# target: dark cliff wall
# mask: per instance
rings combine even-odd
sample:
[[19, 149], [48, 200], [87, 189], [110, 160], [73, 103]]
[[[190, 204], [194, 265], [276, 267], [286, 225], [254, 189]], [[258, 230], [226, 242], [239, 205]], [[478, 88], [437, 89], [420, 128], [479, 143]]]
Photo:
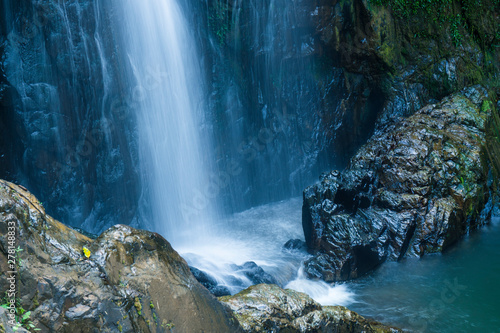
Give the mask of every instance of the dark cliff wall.
[[2, 1], [0, 41], [1, 49], [0, 98], [1, 102], [0, 125], [1, 130], [0, 147], [0, 172], [2, 177], [24, 184], [34, 190], [52, 214], [71, 225], [97, 231], [116, 223], [130, 223], [136, 212], [139, 189], [135, 173], [136, 157], [134, 145], [133, 114], [124, 114], [121, 102], [124, 88], [121, 76], [125, 69], [117, 57], [118, 46], [114, 39], [110, 23], [113, 13], [108, 6], [92, 1], [23, 1]]
[[205, 63], [211, 86], [209, 99], [211, 103], [215, 128], [224, 129], [216, 132], [221, 152], [220, 164], [227, 164], [228, 155], [242, 167], [242, 173], [234, 179], [226, 192], [226, 201], [236, 209], [292, 195], [321, 172], [333, 168], [343, 168], [350, 158], [375, 130], [379, 130], [402, 118], [409, 116], [425, 105], [468, 86], [480, 83], [489, 87], [498, 87], [500, 30], [499, 1], [441, 1], [432, 3], [382, 0], [358, 0], [236, 1], [206, 0], [195, 1], [206, 14], [202, 38], [206, 43]]
[[[210, 108], [204, 125], [213, 129], [219, 173], [215, 175], [221, 199], [229, 210], [241, 210], [254, 205], [297, 195], [323, 171], [344, 167], [349, 159], [376, 129], [381, 130], [398, 119], [409, 116], [426, 104], [470, 85], [479, 83], [498, 90], [500, 24], [498, 0], [441, 1], [428, 5], [423, 2], [380, 0], [265, 0], [191, 0], [182, 3], [203, 52], [200, 59], [205, 69], [206, 97]], [[67, 223], [98, 232], [115, 223], [134, 223], [142, 186], [138, 181], [133, 88], [122, 77], [129, 69], [120, 52], [121, 41], [115, 40], [117, 25], [112, 5], [89, 0], [51, 1], [2, 1], [0, 25], [0, 176], [30, 186], [51, 213]]]
[[369, 136], [378, 111], [382, 106], [380, 89], [369, 82], [363, 75], [349, 72], [340, 65], [339, 56], [327, 54], [325, 43], [320, 37], [323, 24], [333, 24], [320, 21], [321, 12], [316, 1], [305, 0], [293, 1], [276, 0], [264, 1], [211, 1], [192, 1], [202, 5], [206, 14], [206, 26], [200, 39], [206, 41], [205, 60], [211, 93], [209, 97], [218, 145], [221, 152], [218, 162], [224, 171], [228, 164], [228, 157], [241, 167], [241, 174], [233, 179], [224, 195], [225, 203], [237, 210], [265, 202], [273, 201], [299, 194], [303, 187], [313, 182], [319, 173], [331, 168], [344, 166], [347, 159]]
[[322, 2], [323, 17], [320, 30], [329, 56], [339, 58], [341, 66], [354, 73], [358, 73], [380, 87], [383, 93], [384, 104], [377, 122], [378, 129], [396, 120], [409, 116], [425, 104], [442, 98], [467, 86], [478, 84], [499, 88], [500, 52], [500, 2], [496, 0], [486, 0], [436, 1], [430, 2], [379, 0], [347, 1]]

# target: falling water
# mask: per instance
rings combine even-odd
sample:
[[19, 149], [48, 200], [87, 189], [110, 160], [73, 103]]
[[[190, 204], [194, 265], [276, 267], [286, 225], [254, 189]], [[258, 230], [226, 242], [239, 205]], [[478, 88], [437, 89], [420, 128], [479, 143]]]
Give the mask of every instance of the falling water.
[[307, 281], [299, 271], [302, 262], [308, 255], [303, 251], [287, 251], [282, 248], [284, 243], [291, 238], [303, 238], [301, 224], [300, 199], [293, 199], [281, 203], [262, 206], [223, 219], [215, 217], [217, 188], [211, 190], [210, 163], [210, 149], [212, 145], [203, 127], [205, 112], [201, 71], [197, 59], [197, 51], [181, 9], [174, 0], [127, 0], [123, 7], [127, 37], [125, 42], [132, 71], [131, 77], [136, 86], [132, 91], [132, 97], [137, 105], [137, 111], [141, 167], [144, 177], [145, 197], [151, 208], [154, 228], [164, 235], [190, 264], [210, 274], [233, 294], [255, 283], [240, 269], [247, 261], [255, 262], [283, 286], [292, 281], [294, 288], [329, 295], [327, 303], [345, 303], [349, 301], [349, 294], [343, 287], [335, 288], [324, 283]]
[[132, 91], [132, 97], [137, 106], [139, 145], [141, 168], [145, 190], [145, 200], [151, 208], [154, 228], [161, 233], [175, 245], [190, 241], [197, 235], [206, 235], [208, 221], [213, 220], [213, 199], [207, 191], [209, 167], [206, 156], [210, 156], [210, 145], [208, 137], [203, 135], [202, 121], [204, 114], [201, 71], [197, 59], [197, 50], [180, 7], [175, 0], [127, 0], [118, 4], [123, 7], [126, 32], [126, 48], [136, 84]]

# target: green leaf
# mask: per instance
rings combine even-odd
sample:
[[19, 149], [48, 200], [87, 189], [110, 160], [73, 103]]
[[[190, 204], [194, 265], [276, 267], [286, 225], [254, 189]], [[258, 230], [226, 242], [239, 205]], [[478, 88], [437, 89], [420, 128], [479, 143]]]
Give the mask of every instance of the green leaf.
[[31, 313], [31, 311], [29, 311], [25, 313], [22, 317], [22, 321], [24, 321], [30, 317]]

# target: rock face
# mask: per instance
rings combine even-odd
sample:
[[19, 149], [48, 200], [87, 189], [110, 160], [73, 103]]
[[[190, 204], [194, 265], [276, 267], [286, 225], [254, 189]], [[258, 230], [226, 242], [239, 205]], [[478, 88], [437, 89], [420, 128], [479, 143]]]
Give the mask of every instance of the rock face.
[[[412, 114], [433, 99], [439, 99], [466, 86], [498, 78], [499, 48], [500, 4], [495, 0], [441, 1], [437, 4], [425, 1], [365, 0], [280, 0], [266, 1], [186, 0], [177, 2], [183, 7], [203, 54], [200, 59], [208, 80], [206, 126], [213, 129], [216, 147], [221, 201], [236, 211], [296, 195], [322, 171], [336, 166], [343, 167], [356, 151], [370, 136], [378, 116], [377, 129]], [[135, 113], [138, 88], [134, 82], [126, 82], [124, 73], [133, 71], [116, 32], [121, 30], [120, 5], [93, 0], [41, 1], [3, 0], [0, 5], [0, 106], [4, 111], [0, 115], [0, 178], [15, 180], [29, 186], [46, 205], [48, 211], [67, 223], [97, 233], [117, 223], [136, 225], [146, 208], [140, 200], [146, 189], [140, 182]], [[417, 10], [403, 18], [399, 7], [393, 8], [389, 4], [445, 6], [447, 10]], [[151, 82], [161, 82], [161, 73], [152, 73]]]
[[130, 92], [124, 83], [123, 74], [128, 68], [119, 58], [119, 40], [115, 37], [110, 4], [91, 0], [45, 1], [30, 0], [26, 1], [4, 0], [0, 6], [0, 134], [0, 178], [24, 183], [44, 202], [49, 212], [68, 224], [99, 233], [115, 224], [131, 224], [136, 217], [140, 193], [135, 136], [135, 120], [130, 101]]
[[342, 306], [322, 306], [305, 294], [288, 289], [284, 290], [275, 285], [263, 284], [252, 286], [236, 295], [221, 297], [220, 300], [228, 305], [234, 312], [245, 332], [320, 332], [335, 332], [339, 333], [350, 332], [401, 332], [397, 329], [386, 327], [379, 323], [370, 321]]
[[471, 229], [480, 226], [489, 212], [485, 205], [490, 195], [491, 183], [487, 181], [488, 163], [483, 153], [487, 129], [487, 123], [495, 109], [486, 90], [480, 87], [474, 87], [446, 98], [440, 102], [425, 107], [409, 118], [389, 127], [382, 133], [375, 135], [352, 159], [348, 168], [341, 173], [332, 172], [322, 176], [321, 182], [304, 190], [303, 215], [303, 227], [309, 249], [315, 252], [315, 256], [305, 263], [307, 276], [332, 281], [353, 279], [373, 269], [387, 259], [397, 260], [407, 256], [419, 256], [444, 250]]
[[242, 173], [233, 179], [225, 194], [234, 198], [230, 205], [240, 211], [242, 202], [254, 205], [277, 200], [298, 192], [301, 184], [309, 184], [320, 172], [333, 168], [344, 168], [350, 159], [373, 132], [411, 115], [418, 110], [468, 86], [496, 81], [500, 72], [500, 48], [494, 46], [500, 44], [500, 3], [496, 0], [407, 1], [385, 0], [276, 0], [260, 2], [213, 0], [206, 4], [198, 2], [201, 10], [208, 9], [206, 26], [198, 30], [211, 32], [204, 40], [211, 40], [208, 46], [219, 45], [217, 49], [205, 53], [213, 55], [210, 60], [212, 88], [211, 102], [217, 127], [224, 129], [216, 133], [221, 150], [238, 161]]
[[[440, 99], [465, 87], [497, 78], [500, 68], [500, 56], [498, 48], [488, 46], [498, 44], [500, 37], [497, 30], [500, 23], [500, 3], [494, 0], [474, 1], [450, 1], [437, 3], [429, 2], [382, 0], [362, 0], [354, 1], [337, 0], [326, 2], [320, 1], [315, 14], [310, 17], [316, 21], [317, 49], [321, 48], [325, 56], [338, 60], [339, 65], [349, 73], [361, 75], [368, 83], [368, 93], [380, 85], [383, 95], [383, 105], [379, 112], [377, 126], [379, 128], [412, 114], [433, 99]], [[356, 98], [361, 105], [368, 102], [362, 95]]]
[[[173, 250], [168, 242], [158, 234], [134, 229], [128, 226], [118, 225], [111, 228], [94, 240], [86, 237], [56, 221], [46, 214], [38, 200], [27, 191], [11, 183], [0, 180], [0, 264], [2, 271], [0, 278], [0, 291], [7, 290], [6, 273], [8, 269], [7, 255], [8, 251], [7, 226], [13, 221], [18, 230], [16, 247], [20, 247], [17, 284], [20, 307], [32, 311], [31, 320], [43, 332], [167, 332], [171, 331], [188, 332], [237, 332], [241, 329], [229, 310], [222, 305], [193, 277], [186, 262]], [[83, 251], [84, 246], [90, 251], [88, 258]]]

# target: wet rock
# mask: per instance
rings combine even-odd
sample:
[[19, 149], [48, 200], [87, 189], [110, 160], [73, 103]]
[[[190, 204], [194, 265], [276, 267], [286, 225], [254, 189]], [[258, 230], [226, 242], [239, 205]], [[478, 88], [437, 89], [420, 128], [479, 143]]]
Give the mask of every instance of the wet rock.
[[233, 264], [235, 271], [242, 273], [254, 284], [259, 284], [263, 283], [272, 284], [278, 284], [275, 278], [266, 272], [259, 266], [254, 262], [247, 262], [240, 266]]
[[[344, 146], [363, 141], [363, 133], [373, 130], [367, 119], [373, 115], [377, 120], [373, 122], [376, 132], [395, 122], [408, 117], [427, 104], [461, 90], [465, 87], [479, 83], [486, 84], [495, 78], [500, 69], [500, 50], [486, 47], [499, 39], [496, 30], [500, 23], [499, 8], [492, 0], [477, 2], [477, 11], [470, 11], [465, 4], [458, 2], [436, 4], [431, 13], [423, 9], [425, 5], [419, 4], [418, 11], [412, 2], [384, 1], [334, 1], [319, 1], [311, 10], [310, 19], [315, 25], [316, 42], [315, 47], [317, 53], [329, 59], [335, 67], [343, 68], [351, 95], [355, 96], [343, 116], [342, 124], [333, 134], [337, 139], [335, 145], [341, 157], [351, 158], [359, 146], [355, 145], [354, 151]], [[322, 119], [326, 131], [333, 126], [330, 111]], [[360, 75], [364, 90], [360, 90], [349, 78], [354, 75]], [[447, 17], [446, 22], [436, 18], [439, 12], [441, 17]], [[475, 26], [479, 26], [484, 33], [478, 34]], [[332, 108], [338, 113], [342, 108]], [[346, 156], [342, 156], [342, 151], [347, 152]], [[376, 104], [377, 97], [382, 101]]]
[[382, 133], [374, 135], [351, 160], [349, 167], [340, 173], [336, 171], [322, 176], [319, 183], [304, 190], [303, 215], [303, 227], [308, 247], [317, 254], [305, 263], [306, 273], [311, 277], [332, 281], [353, 279], [372, 270], [388, 259], [397, 260], [408, 256], [413, 257], [442, 251], [458, 240], [471, 229], [479, 227], [490, 212], [484, 210], [492, 189], [488, 180], [488, 165], [482, 154], [486, 140], [487, 123], [491, 116], [493, 104], [485, 89], [477, 86], [446, 98], [439, 102], [425, 107], [409, 118], [389, 127]]
[[342, 306], [322, 306], [307, 295], [290, 289], [285, 290], [275, 285], [261, 285], [252, 286], [233, 296], [220, 297], [219, 300], [228, 305], [234, 312], [245, 332], [344, 332], [401, 332], [397, 329], [388, 327], [378, 323], [370, 321]]
[[283, 249], [286, 250], [292, 250], [303, 251], [307, 251], [307, 246], [305, 242], [299, 239], [290, 239], [290, 240], [286, 242], [283, 246]]
[[[2, 4], [0, 34], [0, 103], [2, 110], [0, 117], [0, 178], [21, 181], [40, 197], [48, 211], [67, 223], [98, 233], [117, 223], [132, 224], [137, 217], [137, 204], [140, 191], [137, 173], [137, 157], [136, 126], [127, 106], [128, 88], [121, 78], [128, 67], [119, 57], [117, 37], [114, 32], [110, 5], [93, 1], [80, 1], [68, 0], [64, 4], [51, 1], [30, 0], [26, 1], [5, 0]], [[96, 17], [91, 23], [87, 17]], [[103, 117], [104, 107], [108, 115]], [[105, 145], [104, 138], [110, 139]]]
[[0, 264], [2, 271], [0, 278], [0, 292], [7, 289], [6, 274], [8, 247], [8, 225], [17, 227], [17, 246], [24, 251], [18, 253], [21, 263], [18, 267], [18, 282], [20, 303], [23, 308], [30, 311], [33, 322], [43, 332], [160, 332], [175, 328], [182, 332], [225, 332], [240, 331], [237, 322], [230, 312], [213, 297], [206, 288], [197, 282], [186, 263], [161, 235], [121, 225], [112, 227], [93, 240], [56, 221], [46, 214], [38, 200], [28, 192], [11, 183], [0, 180]]
[[190, 266], [190, 269], [196, 279], [215, 296], [217, 297], [229, 295], [231, 294], [229, 290], [226, 286], [220, 285], [218, 284], [217, 280], [207, 273], [196, 268]]

